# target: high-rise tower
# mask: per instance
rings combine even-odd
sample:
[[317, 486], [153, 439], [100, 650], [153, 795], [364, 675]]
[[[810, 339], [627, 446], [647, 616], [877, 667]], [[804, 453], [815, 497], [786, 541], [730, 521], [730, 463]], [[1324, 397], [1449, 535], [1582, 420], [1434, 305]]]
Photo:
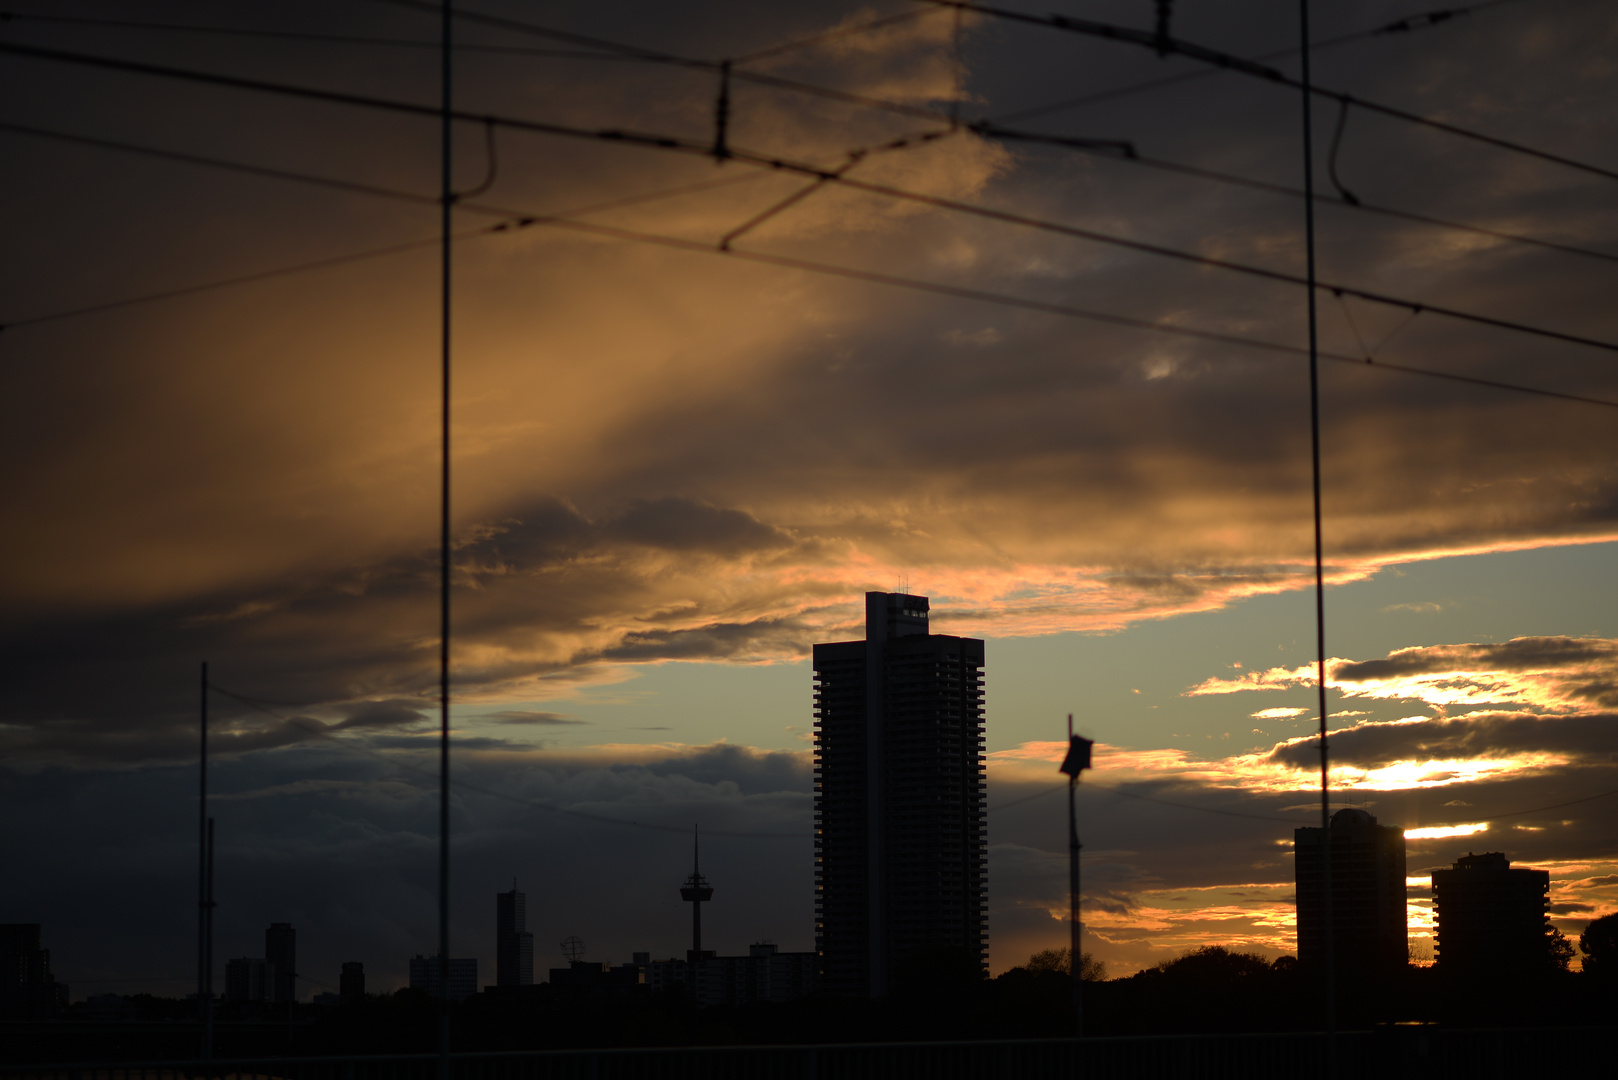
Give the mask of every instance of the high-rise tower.
[[1548, 904], [1549, 873], [1545, 870], [1513, 867], [1502, 852], [1463, 855], [1451, 868], [1432, 871], [1432, 880], [1437, 943], [1436, 960], [1439, 972], [1470, 977], [1503, 975], [1520, 976], [1544, 968], [1550, 963]]
[[496, 943], [497, 974], [496, 985], [501, 986], [525, 986], [533, 984], [533, 935], [525, 928], [526, 910], [526, 896], [518, 890], [514, 881], [512, 891], [497, 894], [497, 924]]
[[[1377, 818], [1360, 808], [1343, 808], [1330, 817], [1331, 940], [1335, 968], [1349, 974], [1372, 974], [1402, 968], [1408, 961], [1406, 897], [1406, 851], [1402, 828], [1377, 824]], [[1300, 963], [1311, 967], [1325, 964], [1326, 930], [1324, 830], [1318, 827], [1295, 828], [1295, 871], [1298, 956]]]
[[270, 999], [276, 1001], [293, 1001], [297, 999], [296, 989], [295, 930], [290, 923], [273, 923], [267, 929], [265, 935], [265, 960], [273, 969], [273, 991]]
[[984, 965], [986, 950], [986, 837], [984, 764], [983, 641], [929, 633], [927, 597], [874, 592], [866, 594], [866, 640], [815, 645], [817, 949], [822, 990], [834, 994], [879, 997], [890, 991], [896, 972], [919, 961]]

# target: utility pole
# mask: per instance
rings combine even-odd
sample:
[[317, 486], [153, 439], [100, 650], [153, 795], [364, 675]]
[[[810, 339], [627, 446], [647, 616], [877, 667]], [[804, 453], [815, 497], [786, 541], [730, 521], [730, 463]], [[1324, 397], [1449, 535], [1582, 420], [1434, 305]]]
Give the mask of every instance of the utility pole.
[[1304, 190], [1308, 336], [1310, 363], [1310, 401], [1317, 664], [1322, 845], [1322, 894], [1325, 930], [1323, 975], [1324, 985], [1323, 1002], [1326, 1033], [1324, 1075], [1329, 1078], [1335, 1074], [1336, 1045], [1335, 964], [1335, 937], [1333, 921], [1333, 859], [1329, 799], [1328, 696], [1327, 690], [1321, 492], [1321, 441], [1316, 270], [1312, 130], [1311, 45], [1308, 0], [1299, 0], [1301, 60], [1302, 136]]
[[207, 812], [208, 662], [202, 661], [200, 669], [200, 742], [199, 765], [199, 840], [197, 952], [197, 1000], [202, 1031], [201, 1060], [208, 1061], [211, 1056], [211, 1005], [209, 990], [211, 959], [209, 953], [211, 894], [211, 824]]
[[440, 488], [440, 650], [440, 727], [439, 887], [438, 906], [440, 999], [439, 1006], [439, 1080], [450, 1080], [451, 1067], [450, 1052], [450, 919], [449, 915], [450, 751], [451, 509], [451, 310], [452, 256], [451, 235], [453, 208], [452, 28], [453, 13], [451, 0], [441, 0], [440, 80], [441, 84], [440, 148], [441, 195], [440, 216], [441, 241]]
[[1093, 741], [1073, 734], [1073, 716], [1068, 714], [1068, 751], [1059, 770], [1069, 777], [1068, 789], [1070, 877], [1070, 971], [1075, 1024], [1075, 1038], [1084, 1037], [1080, 901], [1080, 845], [1076, 819], [1076, 792], [1080, 772], [1090, 767]]
[[203, 958], [203, 975], [201, 997], [203, 1012], [203, 1061], [211, 1060], [213, 1045], [213, 999], [211, 978], [212, 974], [214, 894], [215, 821], [210, 816], [206, 822], [204, 909]]

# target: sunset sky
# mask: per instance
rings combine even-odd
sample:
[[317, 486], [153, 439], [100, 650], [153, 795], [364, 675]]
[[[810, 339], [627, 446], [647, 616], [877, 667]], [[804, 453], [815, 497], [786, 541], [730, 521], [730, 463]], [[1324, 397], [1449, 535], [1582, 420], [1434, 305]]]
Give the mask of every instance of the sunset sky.
[[[494, 892], [523, 887], [540, 970], [575, 933], [597, 961], [684, 954], [691, 824], [702, 826], [709, 947], [813, 948], [811, 643], [860, 637], [861, 593], [905, 587], [930, 597], [935, 631], [986, 638], [991, 964], [996, 973], [1066, 939], [1065, 805], [1056, 774], [1068, 712], [1100, 748], [1080, 798], [1087, 945], [1117, 976], [1210, 942], [1276, 955], [1293, 951], [1291, 829], [1318, 822], [1307, 327], [1303, 287], [1095, 240], [1095, 234], [1291, 275], [1304, 273], [1302, 199], [1210, 177], [1302, 187], [1298, 93], [1176, 55], [914, 2], [479, 3], [467, 9], [528, 24], [461, 23], [456, 105], [475, 115], [712, 143], [719, 78], [709, 61], [733, 60], [727, 162], [619, 139], [568, 138], [467, 121], [457, 131], [458, 240], [454, 258], [454, 950], [494, 981]], [[265, 924], [293, 922], [308, 996], [360, 959], [375, 990], [404, 984], [408, 957], [436, 949], [438, 123], [430, 117], [11, 53], [0, 53], [0, 369], [6, 407], [0, 643], [9, 694], [0, 710], [1, 922], [43, 922], [56, 973], [75, 992], [186, 992], [194, 965], [198, 664], [212, 665], [219, 959], [262, 955]], [[1319, 291], [1321, 350], [1320, 376], [1327, 637], [1337, 800], [1408, 829], [1412, 946], [1430, 956], [1430, 870], [1484, 849], [1551, 872], [1553, 922], [1569, 936], [1618, 905], [1618, 372], [1618, 120], [1618, 10], [1598, 0], [1494, 0], [1449, 19], [1373, 35], [1423, 3], [1315, 4], [1319, 85], [1593, 167], [1580, 169], [1328, 100], [1314, 108], [1320, 280], [1424, 305], [1420, 311]], [[59, 0], [0, 21], [0, 43], [427, 105], [438, 99], [437, 14], [407, 0], [217, 4]], [[1174, 35], [1296, 75], [1294, 0], [1180, 0]], [[1151, 29], [1153, 3], [1056, 0], [1013, 7]], [[720, 248], [722, 238], [811, 184], [747, 155], [847, 171]], [[1586, 402], [1399, 372], [1384, 364], [1517, 385]], [[1592, 340], [1592, 345], [1445, 316], [1436, 307]], [[989, 133], [1023, 134], [1129, 143], [1134, 154]], [[1093, 238], [969, 213], [941, 201], [1052, 223]]]

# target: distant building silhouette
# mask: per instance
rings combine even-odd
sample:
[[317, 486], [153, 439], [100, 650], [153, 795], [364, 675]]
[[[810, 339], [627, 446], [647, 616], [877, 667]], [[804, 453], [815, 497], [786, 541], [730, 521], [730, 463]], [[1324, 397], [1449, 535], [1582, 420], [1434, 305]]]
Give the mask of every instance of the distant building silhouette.
[[808, 996], [813, 991], [817, 953], [781, 953], [772, 942], [751, 944], [748, 956], [714, 956], [704, 961], [697, 972], [695, 994], [702, 1005], [736, 1006], [761, 1001], [782, 1002]]
[[274, 968], [271, 1001], [297, 1001], [297, 980], [295, 930], [290, 923], [272, 923], [265, 932], [265, 961]]
[[1547, 957], [1549, 871], [1512, 867], [1504, 853], [1491, 852], [1460, 857], [1450, 869], [1432, 872], [1434, 908], [1437, 923], [1435, 959], [1439, 970], [1450, 974], [1471, 975], [1520, 974], [1545, 965]]
[[[639, 981], [649, 992], [682, 991], [704, 1006], [734, 1006], [763, 1001], [784, 1002], [808, 996], [814, 991], [818, 956], [813, 952], [785, 953], [770, 941], [751, 944], [748, 956], [720, 956], [709, 950], [702, 951], [701, 959], [680, 959], [653, 961], [649, 952], [634, 952], [630, 965], [621, 965], [603, 973], [616, 979], [616, 983], [601, 979], [597, 992], [608, 992], [608, 986], [629, 987], [637, 980], [624, 969], [631, 968], [641, 973]], [[607, 969], [609, 965], [573, 965], [573, 973], [552, 969], [552, 983], [560, 975], [578, 985], [580, 967], [593, 969], [585, 974], [586, 979], [595, 978], [595, 969]]]
[[257, 1002], [267, 1002], [274, 999], [275, 987], [275, 967], [264, 959], [258, 958], [227, 959], [225, 967], [225, 1001], [238, 1003]]
[[[449, 972], [449, 997], [459, 1003], [477, 992], [477, 962], [475, 958], [450, 958], [448, 962]], [[409, 960], [409, 985], [411, 989], [424, 990], [430, 997], [437, 998], [441, 994], [439, 957], [425, 957], [418, 955]]]
[[533, 985], [533, 935], [525, 928], [526, 910], [526, 897], [513, 883], [512, 891], [497, 894], [497, 920], [496, 933], [497, 987]]
[[365, 997], [365, 976], [362, 962], [343, 962], [341, 969], [339, 987], [339, 993], [342, 1000], [346, 1002], [358, 1001]]
[[[1406, 901], [1406, 848], [1401, 827], [1378, 825], [1375, 817], [1362, 809], [1344, 808], [1331, 817], [1331, 916], [1335, 966], [1343, 972], [1388, 970], [1402, 967], [1409, 961]], [[1311, 826], [1294, 830], [1298, 957], [1301, 965], [1323, 965], [1327, 938], [1324, 881], [1324, 829]]]
[[571, 960], [566, 968], [549, 968], [549, 982], [553, 989], [567, 993], [594, 996], [621, 997], [642, 989], [647, 981], [645, 968], [637, 964], [619, 965], [581, 960]]
[[866, 639], [813, 646], [816, 719], [816, 944], [822, 990], [832, 994], [879, 997], [887, 993], [896, 974], [923, 958], [952, 954], [959, 963], [984, 966], [986, 953], [986, 873], [983, 744], [984, 702], [983, 689], [984, 645], [981, 640], [929, 634], [928, 598], [906, 594], [866, 593]]
[[0, 1019], [47, 1019], [67, 1009], [68, 986], [56, 982], [51, 971], [49, 950], [42, 947], [42, 924], [0, 924]]

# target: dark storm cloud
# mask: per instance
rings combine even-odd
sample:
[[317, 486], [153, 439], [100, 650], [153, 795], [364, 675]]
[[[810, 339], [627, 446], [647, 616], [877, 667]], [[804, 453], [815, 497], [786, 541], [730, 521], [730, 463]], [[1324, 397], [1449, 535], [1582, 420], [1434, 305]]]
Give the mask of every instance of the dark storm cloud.
[[[637, 948], [673, 955], [685, 947], [690, 919], [675, 887], [690, 869], [690, 824], [703, 826], [703, 869], [719, 891], [706, 928], [722, 949], [738, 952], [762, 934], [798, 950], [811, 945], [811, 856], [806, 767], [730, 746], [672, 754], [640, 768], [542, 754], [466, 753], [455, 768], [465, 782], [559, 809], [545, 811], [465, 790], [454, 802], [456, 955], [474, 955], [492, 973], [494, 896], [516, 876], [529, 895], [529, 921], [544, 957], [566, 933], [579, 933], [599, 960], [621, 960]], [[430, 950], [435, 937], [436, 771], [420, 773], [318, 741], [303, 747], [216, 762], [212, 778], [217, 834], [217, 950], [222, 956], [254, 955], [270, 921], [292, 921], [298, 930], [300, 969], [331, 983], [341, 961], [361, 959], [378, 990], [403, 985], [407, 957]], [[57, 972], [80, 996], [102, 990], [178, 992], [171, 984], [96, 984], [95, 979], [183, 975], [168, 937], [184, 938], [194, 914], [195, 769], [160, 767], [96, 774], [58, 770], [2, 775], [16, 858], [44, 866], [67, 844], [78, 854], [24, 894], [8, 889], [1, 915], [10, 920], [43, 922]], [[94, 883], [110, 872], [122, 882], [118, 905], [93, 904]], [[548, 886], [566, 878], [575, 888]]]
[[781, 530], [767, 526], [744, 512], [713, 506], [699, 501], [671, 496], [655, 499], [640, 499], [603, 524], [602, 531], [607, 538], [678, 551], [692, 551], [728, 555], [781, 549], [791, 546], [793, 540]]
[[813, 790], [812, 766], [808, 753], [762, 752], [746, 747], [721, 744], [654, 760], [642, 766], [617, 766], [617, 770], [642, 768], [651, 775], [661, 777], [679, 776], [707, 784], [734, 784], [742, 794], [791, 791], [807, 794]]
[[[24, 624], [7, 636], [11, 659], [31, 677], [16, 699], [15, 726], [0, 731], [0, 743], [16, 760], [132, 763], [190, 758], [195, 752], [194, 659], [209, 656], [213, 682], [226, 691], [270, 703], [258, 708], [216, 694], [215, 717], [233, 725], [218, 735], [218, 751], [233, 754], [307, 739], [307, 730], [285, 725], [300, 701], [331, 704], [309, 723], [348, 731], [405, 727], [423, 721], [430, 705], [432, 653], [420, 645], [432, 628], [431, 559], [425, 553], [345, 570], [301, 583], [287, 581], [265, 591], [227, 593], [134, 616]], [[561, 648], [540, 654], [520, 653], [460, 672], [461, 685], [583, 671], [590, 663], [791, 655], [802, 651], [811, 631], [798, 619], [766, 616], [732, 622], [720, 608], [705, 626], [702, 612], [681, 604], [680, 618], [697, 628], [635, 628], [660, 619], [641, 608], [665, 564], [644, 552], [656, 544], [683, 557], [733, 558], [743, 549], [778, 552], [785, 534], [741, 513], [672, 497], [596, 523], [557, 499], [536, 499], [518, 515], [476, 531], [456, 548], [457, 574], [473, 588], [457, 603], [459, 641], [493, 643], [550, 634]], [[80, 684], [65, 676], [88, 656], [96, 656], [102, 677]], [[576, 724], [558, 714], [503, 714], [503, 723]], [[626, 625], [602, 627], [602, 616], [616, 609]], [[209, 618], [211, 612], [234, 612], [229, 619]]]
[[[1416, 647], [1398, 650], [1383, 659], [1339, 663], [1332, 668], [1331, 675], [1341, 682], [1358, 682], [1455, 671], [1534, 671], [1600, 665], [1612, 666], [1618, 659], [1618, 643], [1602, 639], [1554, 636], [1517, 638], [1502, 644], [1474, 644]], [[1599, 695], [1613, 691], [1613, 683], [1593, 683], [1584, 696], [1607, 705], [1618, 704], [1618, 700], [1601, 702]]]
[[[1331, 734], [1331, 745], [1334, 763], [1374, 769], [1402, 761], [1436, 761], [1478, 758], [1508, 759], [1537, 752], [1567, 755], [1579, 763], [1618, 763], [1618, 746], [1613, 738], [1618, 729], [1618, 713], [1593, 713], [1560, 717], [1504, 712], [1486, 712], [1457, 717], [1365, 723]], [[1304, 737], [1277, 744], [1266, 760], [1296, 769], [1318, 767], [1319, 741]]]
[[506, 710], [480, 716], [480, 720], [492, 720], [500, 724], [542, 726], [573, 725], [587, 724], [588, 722], [565, 714], [534, 710]]
[[370, 701], [345, 709], [346, 717], [334, 726], [334, 730], [408, 727], [428, 720], [419, 702], [395, 701]]
[[625, 634], [619, 644], [583, 659], [596, 659], [614, 662], [629, 662], [667, 659], [716, 660], [746, 657], [750, 655], [767, 656], [801, 654], [807, 649], [807, 625], [796, 619], [766, 619], [746, 624], [715, 624], [693, 630], [671, 631], [633, 631]]

